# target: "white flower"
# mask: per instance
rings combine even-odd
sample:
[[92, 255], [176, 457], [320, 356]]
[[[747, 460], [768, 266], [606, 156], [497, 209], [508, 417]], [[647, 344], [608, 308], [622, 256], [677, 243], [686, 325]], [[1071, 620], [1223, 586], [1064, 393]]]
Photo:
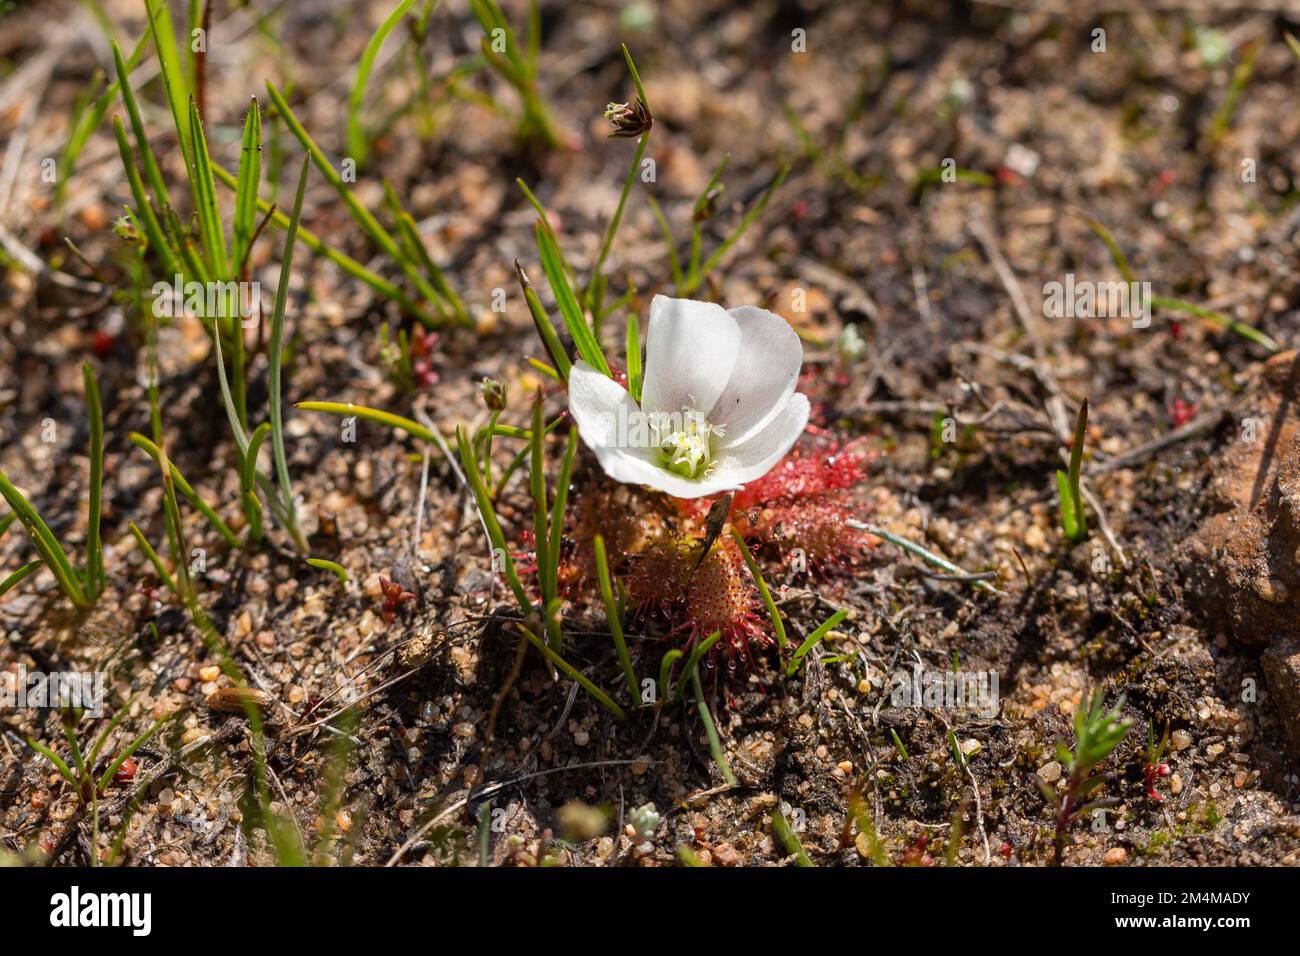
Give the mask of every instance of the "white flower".
[[725, 310], [716, 304], [657, 296], [652, 301], [646, 337], [646, 355], [641, 405], [620, 385], [581, 360], [572, 366], [568, 384], [570, 410], [582, 436], [608, 475], [621, 482], [649, 485], [679, 498], [695, 498], [733, 489], [763, 476], [782, 459], [803, 431], [809, 415], [808, 399], [794, 390], [802, 363], [801, 340], [782, 317], [752, 306]]

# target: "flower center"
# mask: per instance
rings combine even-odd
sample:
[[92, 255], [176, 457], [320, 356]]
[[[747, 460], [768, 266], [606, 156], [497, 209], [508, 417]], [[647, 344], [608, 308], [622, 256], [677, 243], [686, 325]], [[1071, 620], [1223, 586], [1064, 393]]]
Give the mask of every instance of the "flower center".
[[707, 472], [713, 461], [713, 439], [724, 434], [723, 427], [709, 423], [704, 414], [688, 407], [683, 407], [682, 413], [660, 414], [658, 422], [658, 453], [660, 464], [669, 471], [689, 479], [699, 478]]

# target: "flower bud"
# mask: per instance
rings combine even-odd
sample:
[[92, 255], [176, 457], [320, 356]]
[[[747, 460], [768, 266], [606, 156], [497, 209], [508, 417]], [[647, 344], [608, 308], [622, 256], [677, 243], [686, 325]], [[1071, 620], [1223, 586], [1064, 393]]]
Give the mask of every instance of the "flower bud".
[[486, 406], [490, 411], [499, 412], [506, 408], [507, 392], [505, 385], [495, 379], [485, 378], [481, 385], [481, 396]]
[[612, 137], [621, 138], [633, 138], [649, 131], [653, 124], [653, 117], [643, 101], [638, 97], [634, 103], [609, 103], [603, 115], [610, 121], [613, 127]]

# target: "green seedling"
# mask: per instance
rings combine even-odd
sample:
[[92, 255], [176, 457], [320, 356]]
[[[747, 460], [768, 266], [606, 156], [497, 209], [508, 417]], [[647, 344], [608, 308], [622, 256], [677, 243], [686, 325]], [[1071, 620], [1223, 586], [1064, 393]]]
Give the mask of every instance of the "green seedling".
[[1059, 500], [1062, 529], [1067, 539], [1075, 543], [1085, 540], [1088, 534], [1085, 504], [1081, 489], [1081, 470], [1088, 415], [1088, 399], [1082, 401], [1077, 415], [1073, 443], [1070, 455], [1068, 472], [1056, 470], [1056, 481]]
[[74, 729], [83, 714], [79, 708], [68, 708], [61, 716], [61, 725], [70, 750], [71, 766], [52, 749], [31, 738], [27, 738], [28, 745], [47, 759], [77, 794], [84, 804], [90, 804], [104, 794], [109, 784], [125, 762], [178, 711], [159, 718], [142, 734], [130, 742], [106, 767], [97, 777], [94, 772], [101, 753], [111, 734], [129, 713], [129, 707], [123, 706], [103, 728], [94, 740], [89, 750], [83, 752]]
[[[1123, 703], [1122, 697], [1110, 711], [1105, 711], [1103, 691], [1099, 688], [1091, 698], [1085, 697], [1076, 711], [1074, 721], [1076, 742], [1073, 750], [1058, 740], [1056, 756], [1068, 775], [1065, 792], [1059, 799], [1054, 839], [1055, 860], [1061, 862], [1070, 825], [1079, 817], [1118, 804], [1118, 798], [1093, 798], [1093, 794], [1107, 781], [1107, 774], [1093, 773], [1120, 744], [1133, 724], [1121, 716]], [[1049, 803], [1056, 802], [1058, 798], [1050, 786], [1040, 780], [1040, 787]]]
[[99, 801], [115, 778], [124, 782], [134, 777], [135, 769], [133, 755], [170, 720], [180, 711], [164, 715], [153, 722], [147, 730], [135, 738], [106, 765], [102, 773], [96, 776], [96, 766], [110, 736], [130, 712], [130, 705], [121, 707], [94, 740], [89, 750], [84, 753], [74, 729], [82, 716], [81, 708], [68, 708], [61, 715], [60, 720], [72, 761], [71, 765], [51, 748], [28, 736], [27, 745], [47, 759], [78, 797], [82, 805], [91, 807], [91, 866], [99, 866]]
[[333, 573], [341, 585], [345, 585], [349, 582], [349, 577], [345, 568], [336, 562], [320, 558], [307, 558], [306, 563], [311, 566], [323, 570], [327, 570]]
[[[12, 515], [21, 522], [41, 560], [54, 576], [62, 592], [78, 611], [85, 611], [96, 603], [106, 584], [100, 531], [103, 473], [103, 416], [97, 380], [90, 363], [83, 364], [83, 377], [90, 428], [89, 450], [90, 476], [85, 565], [80, 571], [74, 566], [65, 549], [42, 516], [0, 470], [0, 495], [8, 503]], [[9, 575], [0, 587], [0, 595], [35, 571], [29, 564]]]
[[726, 784], [735, 787], [738, 781], [726, 758], [715, 723], [705, 700], [698, 672], [698, 658], [688, 665], [688, 672], [696, 700], [698, 711], [706, 732], [710, 752], [721, 773]]
[[470, 0], [470, 9], [485, 34], [480, 41], [482, 55], [487, 63], [519, 96], [523, 107], [518, 122], [518, 138], [524, 143], [540, 143], [550, 149], [564, 148], [570, 144], [570, 136], [559, 128], [539, 90], [537, 64], [541, 41], [541, 16], [536, 0], [529, 0], [527, 32], [522, 46], [496, 0]]
[[786, 677], [791, 677], [796, 673], [803, 660], [816, 645], [821, 641], [840, 623], [848, 616], [848, 609], [839, 609], [807, 636], [798, 648], [786, 668]]
[[772, 828], [773, 834], [779, 841], [787, 853], [794, 857], [796, 867], [811, 867], [815, 865], [810, 858], [779, 807], [774, 810], [772, 817]]

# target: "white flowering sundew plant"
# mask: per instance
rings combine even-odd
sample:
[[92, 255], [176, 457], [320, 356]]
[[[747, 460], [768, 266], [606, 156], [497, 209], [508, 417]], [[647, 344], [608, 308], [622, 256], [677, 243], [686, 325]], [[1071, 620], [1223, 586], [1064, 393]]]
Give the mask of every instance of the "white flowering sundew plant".
[[712, 303], [656, 296], [652, 302], [647, 332], [645, 373], [640, 401], [610, 377], [581, 360], [574, 364], [568, 380], [570, 410], [584, 442], [593, 450], [605, 472], [617, 481], [647, 485], [679, 498], [697, 498], [740, 487], [763, 476], [785, 456], [804, 429], [810, 412], [807, 397], [794, 391], [802, 362], [801, 340], [782, 317], [756, 307], [726, 309]]

